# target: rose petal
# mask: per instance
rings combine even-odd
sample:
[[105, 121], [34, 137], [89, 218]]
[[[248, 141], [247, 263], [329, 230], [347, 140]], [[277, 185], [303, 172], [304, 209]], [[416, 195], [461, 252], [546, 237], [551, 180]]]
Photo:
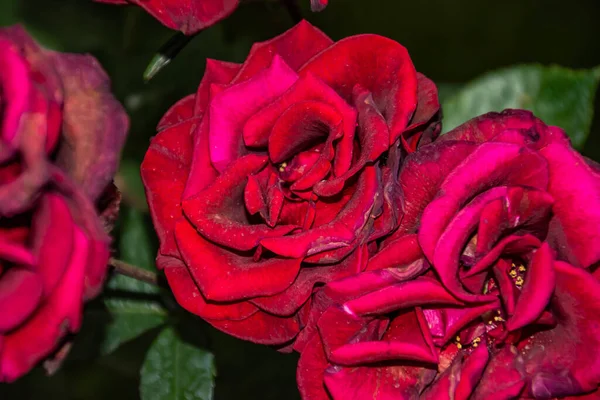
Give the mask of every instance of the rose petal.
[[282, 34], [270, 40], [254, 44], [251, 49], [247, 58], [238, 74], [234, 79], [232, 83], [236, 83], [241, 82], [253, 76], [266, 67], [271, 63], [275, 55], [279, 56], [295, 71], [317, 54], [330, 46], [333, 42], [328, 36], [305, 20], [302, 20], [296, 25]]
[[257, 308], [248, 302], [226, 303], [216, 303], [207, 301], [201, 293], [192, 278], [184, 263], [177, 258], [158, 255], [157, 259], [157, 265], [160, 269], [164, 269], [165, 275], [177, 301], [184, 309], [209, 321], [224, 320], [241, 320], [247, 318], [258, 311]]
[[[413, 65], [405, 48], [396, 42], [380, 36], [364, 34], [350, 37], [340, 40], [313, 58], [299, 70], [300, 77], [311, 73], [325, 82], [350, 103], [352, 96], [353, 85], [348, 85], [347, 82], [358, 84], [373, 94], [374, 101], [381, 113], [386, 118], [390, 131], [390, 144], [394, 143], [399, 136], [406, 127], [416, 107], [417, 101], [417, 76]], [[352, 69], [346, 66], [353, 65]]]
[[272, 295], [281, 292], [290, 286], [299, 272], [301, 259], [283, 259], [277, 257], [259, 261], [254, 261], [252, 255], [238, 254], [213, 244], [198, 235], [197, 231], [184, 219], [176, 223], [175, 232], [177, 243], [188, 269], [205, 297], [209, 300], [218, 301], [237, 301], [251, 297]]
[[462, 303], [447, 292], [436, 280], [426, 277], [420, 277], [411, 281], [395, 284], [370, 293], [356, 299], [348, 301], [344, 304], [344, 308], [349, 313], [358, 315], [381, 314], [401, 309], [424, 305], [442, 305], [446, 304], [451, 305], [461, 305]]
[[192, 144], [191, 131], [197, 121], [189, 120], [164, 130], [154, 137], [141, 165], [141, 175], [144, 185], [154, 227], [161, 244], [161, 254], [177, 256], [178, 252], [173, 235], [175, 222], [182, 216], [181, 205], [181, 197], [184, 191], [188, 173], [192, 162]]
[[210, 129], [209, 134], [210, 158], [215, 168], [222, 173], [228, 165], [246, 153], [243, 147], [242, 132], [245, 122], [260, 109], [284, 93], [298, 78], [294, 71], [289, 67], [281, 57], [275, 55], [269, 67], [258, 73], [246, 81], [229, 87], [215, 96], [210, 103]]
[[559, 258], [567, 261], [576, 266], [589, 267], [600, 260], [600, 203], [600, 177], [584, 160], [580, 155], [571, 149], [558, 144], [551, 144], [541, 150], [541, 154], [548, 160], [550, 175], [548, 191], [555, 199], [553, 210], [555, 217], [551, 223], [548, 241], [559, 253]]
[[85, 271], [88, 253], [88, 243], [83, 232], [76, 228], [74, 235], [74, 250], [64, 275], [44, 304], [28, 321], [24, 326], [4, 336], [3, 350], [0, 356], [0, 380], [9, 382], [14, 380], [32, 368], [35, 364], [54, 350], [65, 334], [78, 332], [81, 324]]
[[225, 18], [233, 12], [238, 6], [239, 0], [205, 1], [200, 2], [193, 0], [126, 0], [94, 0], [98, 2], [114, 4], [135, 4], [143, 8], [164, 25], [172, 29], [179, 30], [188, 35], [194, 34], [208, 27]]
[[541, 247], [535, 252], [529, 265], [522, 291], [517, 302], [515, 314], [507, 321], [506, 326], [508, 330], [513, 331], [523, 327], [533, 322], [539, 318], [547, 306], [554, 291], [555, 283], [555, 277], [553, 265], [553, 259], [549, 245], [544, 242]]
[[527, 186], [544, 190], [547, 186], [548, 179], [547, 162], [537, 154], [517, 145], [491, 142], [482, 144], [457, 167], [445, 180], [439, 189], [443, 194], [429, 204], [423, 214], [421, 221], [422, 228], [419, 233], [420, 244], [428, 259], [433, 260], [434, 252], [437, 242], [455, 213], [473, 196], [495, 186]]

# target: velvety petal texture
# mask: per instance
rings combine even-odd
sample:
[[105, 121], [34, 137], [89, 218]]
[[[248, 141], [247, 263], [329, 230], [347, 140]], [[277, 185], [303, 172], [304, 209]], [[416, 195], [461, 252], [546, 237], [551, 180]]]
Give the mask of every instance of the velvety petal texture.
[[[209, 60], [196, 94], [178, 101], [163, 118], [142, 164], [142, 176], [153, 221], [160, 240], [158, 267], [164, 271], [179, 304], [225, 332], [253, 342], [289, 346], [306, 323], [314, 290], [329, 282], [365, 271], [377, 240], [389, 236], [401, 220], [400, 188], [396, 179], [401, 161], [403, 133], [410, 128], [416, 150], [425, 131], [439, 125], [439, 105], [436, 87], [425, 77], [417, 73], [404, 46], [378, 35], [359, 35], [334, 42], [305, 20], [280, 36], [254, 45], [242, 65]], [[416, 348], [413, 357], [429, 357]]]
[[479, 116], [443, 136], [419, 137], [418, 146], [411, 152], [411, 135], [401, 136], [408, 155], [397, 173], [403, 217], [396, 231], [371, 248], [367, 269], [352, 276], [332, 281], [315, 292], [304, 330], [299, 335], [294, 348], [301, 352], [297, 377], [302, 399], [516, 399], [597, 398], [600, 381], [599, 346], [600, 307], [598, 274], [600, 226], [597, 221], [600, 175], [572, 147], [560, 128], [550, 127], [525, 110], [510, 110]]
[[0, 28], [0, 158], [0, 334], [0, 382], [9, 382], [18, 378], [62, 347], [67, 336], [80, 330], [84, 302], [98, 294], [105, 278], [109, 253], [109, 239], [105, 231], [110, 229], [117, 213], [119, 196], [112, 183], [128, 127], [128, 119], [121, 106], [110, 93], [108, 79], [96, 60], [89, 56], [57, 53], [40, 48], [21, 27]]
[[[235, 11], [241, 0], [94, 0], [95, 2], [119, 5], [136, 5], [141, 7], [164, 25], [172, 29], [180, 31], [187, 35], [192, 35], [213, 25], [227, 17]], [[311, 9], [316, 12], [324, 10], [328, 3], [328, 0], [310, 0]]]

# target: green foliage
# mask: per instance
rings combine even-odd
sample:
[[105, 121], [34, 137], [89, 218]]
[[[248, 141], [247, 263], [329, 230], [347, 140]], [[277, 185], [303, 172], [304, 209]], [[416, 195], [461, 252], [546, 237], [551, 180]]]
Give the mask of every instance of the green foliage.
[[574, 147], [581, 150], [590, 132], [594, 110], [594, 98], [600, 77], [600, 68], [585, 70], [572, 70], [556, 66], [546, 67], [535, 65], [523, 65], [508, 68], [487, 74], [477, 79], [443, 101], [443, 111], [444, 115], [443, 126], [446, 132], [474, 117], [490, 111], [501, 111], [507, 108], [521, 108], [529, 110], [548, 124], [562, 127], [570, 136]]
[[172, 328], [166, 328], [155, 340], [148, 352], [141, 371], [141, 377], [140, 392], [142, 400], [212, 400], [214, 391], [214, 379], [216, 375], [216, 370], [214, 356], [208, 352], [183, 341]]
[[[111, 279], [107, 286], [109, 295], [112, 290], [113, 296], [105, 298], [105, 304], [111, 315], [111, 320], [106, 329], [106, 334], [102, 347], [102, 353], [109, 353], [116, 349], [122, 343], [135, 338], [141, 334], [164, 323], [167, 318], [167, 312], [160, 302], [159, 291], [158, 287], [116, 273]], [[123, 211], [122, 219], [121, 236], [119, 241], [120, 255], [122, 260], [148, 270], [153, 270], [156, 250], [152, 242], [151, 232], [147, 225], [146, 220], [147, 215], [132, 208], [128, 208]]]

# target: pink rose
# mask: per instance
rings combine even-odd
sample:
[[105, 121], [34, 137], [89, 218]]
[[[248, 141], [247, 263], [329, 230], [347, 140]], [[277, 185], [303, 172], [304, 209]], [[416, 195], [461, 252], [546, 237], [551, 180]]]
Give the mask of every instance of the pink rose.
[[99, 293], [105, 275], [108, 256], [108, 237], [104, 232], [93, 203], [102, 196], [100, 207], [108, 206], [113, 213], [116, 205], [110, 196], [112, 181], [128, 124], [126, 115], [108, 90], [108, 79], [96, 61], [90, 56], [57, 53], [40, 48], [20, 27], [0, 29], [0, 122], [0, 374], [0, 381], [11, 381], [26, 373], [39, 361], [47, 357], [61, 346], [66, 334], [78, 332], [81, 322], [83, 302]]
[[595, 271], [600, 255], [600, 169], [571, 148], [567, 137], [560, 129], [546, 126], [527, 111], [511, 110], [480, 116], [406, 157], [399, 176], [405, 213], [397, 232], [385, 239], [363, 273], [328, 284], [315, 298], [307, 327], [295, 343], [302, 353], [297, 376], [305, 399], [389, 398], [462, 399], [552, 398], [595, 392], [600, 382], [600, 367], [596, 354], [600, 348], [600, 286]]

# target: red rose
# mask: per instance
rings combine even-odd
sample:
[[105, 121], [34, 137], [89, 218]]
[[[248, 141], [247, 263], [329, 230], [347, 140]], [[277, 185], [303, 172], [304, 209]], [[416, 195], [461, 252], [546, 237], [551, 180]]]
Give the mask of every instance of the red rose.
[[[121, 5], [134, 4], [143, 8], [164, 25], [172, 29], [180, 31], [187, 35], [191, 35], [211, 26], [233, 13], [239, 4], [239, 0], [95, 0], [96, 2]], [[327, 6], [328, 0], [310, 0], [312, 11], [321, 11]]]
[[397, 145], [402, 138], [411, 152], [418, 142], [427, 142], [439, 132], [437, 92], [432, 82], [416, 72], [405, 49], [393, 40], [374, 35], [352, 36], [336, 43], [306, 22], [267, 42], [255, 44], [243, 65], [208, 60], [207, 70], [196, 94], [180, 100], [163, 118], [142, 165], [142, 175], [152, 216], [161, 242], [157, 265], [164, 271], [179, 304], [220, 329], [238, 337], [265, 344], [283, 344], [293, 339], [302, 326], [299, 310], [306, 304], [315, 285], [359, 272], [367, 262], [369, 243], [388, 234], [397, 226], [399, 210], [396, 177], [401, 149]]
[[0, 109], [0, 343], [0, 381], [12, 381], [25, 373], [38, 362], [57, 350], [66, 334], [77, 332], [80, 326], [83, 301], [96, 295], [102, 287], [108, 257], [108, 241], [93, 204], [102, 194], [104, 203], [112, 203], [107, 197], [127, 128], [127, 119], [121, 107], [108, 92], [108, 79], [94, 58], [87, 56], [57, 53], [42, 49], [19, 27], [0, 29], [0, 91], [2, 98]]
[[307, 327], [296, 342], [296, 348], [302, 352], [298, 372], [299, 385], [305, 399], [328, 399], [341, 399], [374, 397], [379, 398], [468, 399], [551, 398], [595, 392], [600, 382], [600, 363], [595, 355], [600, 349], [600, 283], [593, 272], [600, 258], [600, 169], [573, 150], [561, 129], [546, 126], [527, 111], [509, 110], [500, 114], [490, 113], [470, 121], [407, 157], [399, 175], [405, 213], [399, 229], [382, 243], [378, 252], [371, 258], [364, 273], [329, 284], [315, 296]]

